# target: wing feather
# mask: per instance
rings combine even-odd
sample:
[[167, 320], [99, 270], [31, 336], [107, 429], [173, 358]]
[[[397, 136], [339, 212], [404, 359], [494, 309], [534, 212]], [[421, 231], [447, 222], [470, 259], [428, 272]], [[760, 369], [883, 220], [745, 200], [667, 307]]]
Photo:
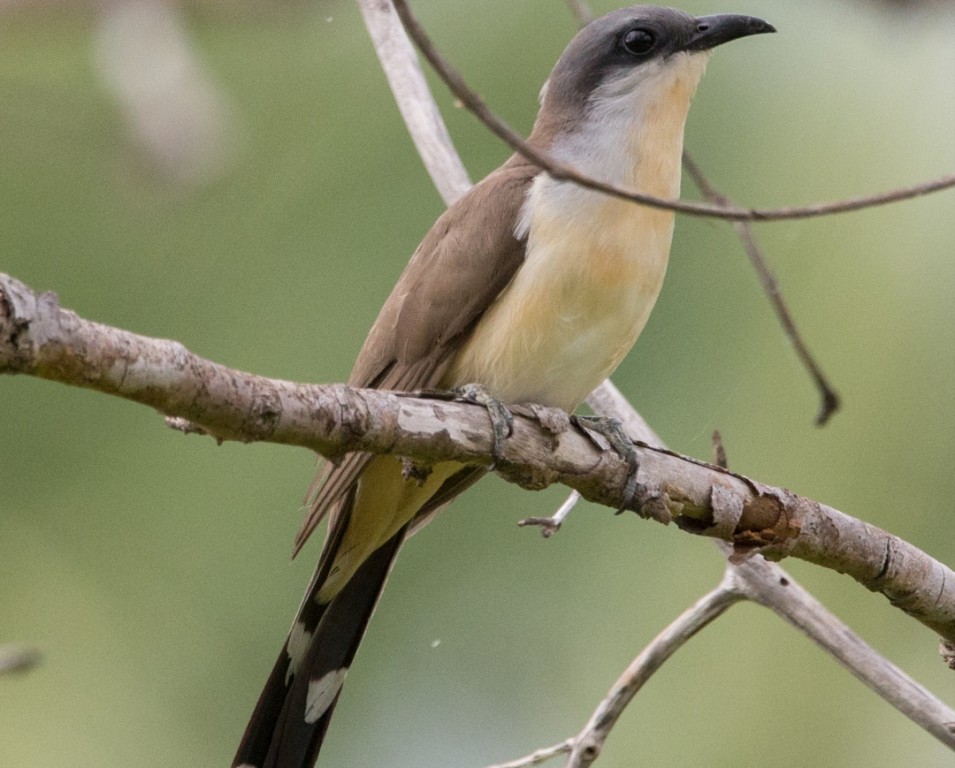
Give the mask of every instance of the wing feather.
[[[482, 315], [511, 280], [524, 259], [525, 241], [514, 234], [520, 211], [538, 169], [516, 155], [464, 195], [442, 215], [418, 246], [370, 331], [348, 380], [351, 386], [403, 391], [437, 387], [454, 355]], [[295, 541], [296, 553], [322, 519], [330, 514], [330, 529], [344, 523], [336, 512], [373, 456], [355, 452], [337, 463], [326, 462], [320, 467], [306, 499], [307, 513]]]

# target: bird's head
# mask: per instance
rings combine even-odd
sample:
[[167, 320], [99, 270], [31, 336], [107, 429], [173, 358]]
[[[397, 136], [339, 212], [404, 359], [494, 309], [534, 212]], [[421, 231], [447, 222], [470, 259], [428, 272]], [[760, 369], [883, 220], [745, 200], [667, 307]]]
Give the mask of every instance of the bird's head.
[[630, 119], [642, 117], [639, 113], [664, 107], [670, 99], [682, 106], [683, 118], [712, 48], [738, 38], [775, 31], [771, 25], [759, 18], [731, 14], [694, 17], [675, 9], [652, 6], [634, 6], [610, 13], [588, 24], [571, 41], [555, 66], [541, 93], [541, 108], [532, 139], [544, 145], [602, 117], [610, 120], [616, 112]]

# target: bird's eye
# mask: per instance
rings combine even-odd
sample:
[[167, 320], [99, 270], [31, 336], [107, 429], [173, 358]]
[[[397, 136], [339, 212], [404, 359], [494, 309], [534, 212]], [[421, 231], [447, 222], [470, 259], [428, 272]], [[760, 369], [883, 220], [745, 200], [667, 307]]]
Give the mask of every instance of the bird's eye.
[[626, 51], [632, 55], [641, 56], [645, 55], [651, 51], [654, 47], [656, 42], [656, 37], [652, 32], [644, 28], [635, 28], [626, 32], [621, 40], [621, 44]]

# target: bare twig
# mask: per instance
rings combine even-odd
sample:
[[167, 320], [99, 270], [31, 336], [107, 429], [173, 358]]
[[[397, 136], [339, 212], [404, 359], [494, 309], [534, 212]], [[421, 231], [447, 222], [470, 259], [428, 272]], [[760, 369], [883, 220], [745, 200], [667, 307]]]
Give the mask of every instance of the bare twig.
[[564, 521], [580, 499], [580, 494], [576, 491], [572, 491], [567, 498], [554, 514], [550, 517], [531, 517], [520, 520], [518, 525], [522, 527], [533, 526], [540, 527], [543, 538], [549, 538], [559, 531]]
[[738, 565], [728, 565], [721, 583], [673, 622], [638, 655], [600, 703], [583, 729], [572, 741], [574, 746], [567, 764], [568, 768], [584, 768], [592, 764], [599, 755], [610, 732], [629, 703], [651, 676], [695, 634], [737, 602], [747, 599], [770, 608], [836, 658], [855, 676], [896, 708], [945, 744], [955, 749], [955, 712], [891, 663], [884, 659], [839, 621], [779, 567], [760, 558], [755, 558]]
[[503, 763], [487, 766], [487, 768], [529, 768], [532, 766], [538, 765], [559, 755], [569, 753], [573, 748], [575, 740], [573, 738], [569, 738], [558, 744], [536, 750], [527, 756]]
[[101, 14], [94, 40], [95, 65], [102, 82], [123, 112], [132, 138], [152, 167], [170, 180], [180, 183], [197, 184], [212, 181], [225, 171], [233, 154], [235, 133], [231, 106], [189, 37], [183, 9], [176, 3], [118, 0], [95, 5]]
[[711, 439], [714, 452], [713, 463], [718, 466], [724, 469], [728, 469], [728, 465], [727, 456], [721, 433], [715, 429]]
[[735, 590], [732, 579], [726, 577], [719, 586], [704, 596], [682, 614], [651, 641], [626, 669], [594, 712], [584, 728], [576, 738], [574, 748], [567, 763], [567, 768], [585, 768], [593, 763], [599, 754], [609, 733], [631, 700], [653, 674], [694, 635], [744, 597]]
[[[778, 565], [758, 557], [730, 565], [729, 573], [736, 581], [736, 589], [746, 598], [772, 610], [806, 635], [821, 648], [832, 655], [856, 677], [902, 713], [950, 747], [955, 747], [955, 712], [869, 646], [838, 618], [832, 614]], [[619, 419], [630, 436], [664, 449], [664, 444], [618, 390], [608, 380], [587, 400], [596, 413]], [[716, 542], [726, 557], [733, 557], [734, 549], [723, 542]]]
[[[820, 393], [821, 403], [815, 422], [822, 427], [839, 408], [839, 397], [826, 378], [802, 338], [783, 298], [777, 282], [757, 242], [750, 221], [733, 221], [733, 225], [769, 299], [776, 315], [797, 355], [809, 372]], [[718, 192], [688, 152], [684, 151], [683, 162], [687, 171], [707, 200], [724, 207], [737, 207], [729, 197]], [[585, 0], [568, 0], [571, 10], [581, 27], [592, 20], [593, 16]]]
[[484, 102], [465, 82], [458, 72], [443, 58], [410, 10], [405, 0], [392, 0], [397, 12], [409, 35], [432, 66], [456, 97], [492, 131], [515, 151], [540, 167], [556, 180], [571, 181], [583, 187], [642, 204], [688, 214], [731, 220], [763, 221], [797, 219], [847, 212], [912, 198], [955, 186], [955, 174], [950, 174], [919, 184], [882, 193], [857, 197], [838, 201], [772, 209], [745, 208], [662, 199], [605, 183], [582, 174], [571, 167], [558, 162], [548, 154], [530, 145], [516, 132], [490, 110]]
[[[733, 226], [756, 273], [783, 329], [800, 360], [809, 372], [820, 394], [821, 402], [815, 424], [823, 426], [838, 409], [840, 404], [838, 395], [830, 384], [802, 338], [784, 300], [777, 281], [756, 240], [751, 223], [747, 221], [734, 221]], [[683, 165], [705, 198], [720, 205], [733, 207], [733, 202], [729, 197], [716, 190], [688, 152], [684, 152]]]

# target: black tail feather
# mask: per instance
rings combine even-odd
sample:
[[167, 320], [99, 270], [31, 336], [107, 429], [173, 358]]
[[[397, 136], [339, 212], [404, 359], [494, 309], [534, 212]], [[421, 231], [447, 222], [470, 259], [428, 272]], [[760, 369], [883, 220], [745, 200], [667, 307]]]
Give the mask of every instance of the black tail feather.
[[341, 682], [356, 653], [405, 533], [403, 528], [364, 562], [338, 594], [324, 607], [314, 602], [324, 578], [313, 583], [296, 620], [311, 635], [298, 669], [292, 675], [288, 641], [280, 654], [256, 707], [233, 763], [233, 767], [248, 766], [255, 768], [313, 768], [337, 701]]

